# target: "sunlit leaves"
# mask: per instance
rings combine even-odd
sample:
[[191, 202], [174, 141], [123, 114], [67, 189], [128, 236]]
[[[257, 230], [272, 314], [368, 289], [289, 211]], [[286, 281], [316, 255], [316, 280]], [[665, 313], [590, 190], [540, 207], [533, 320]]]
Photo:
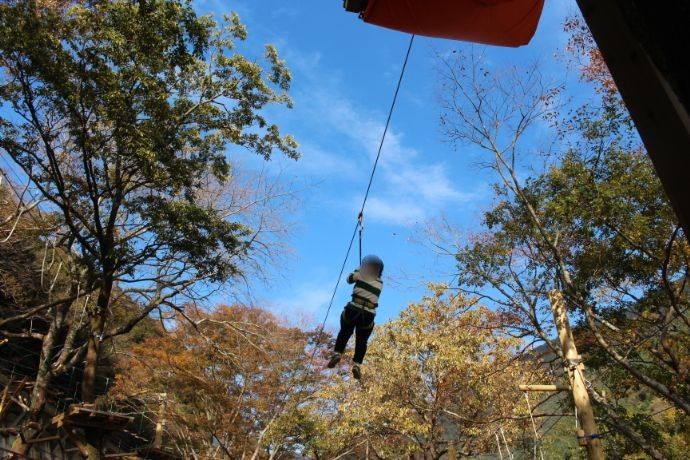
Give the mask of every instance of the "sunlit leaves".
[[365, 375], [361, 387], [348, 378], [337, 376], [333, 385], [326, 386], [320, 394], [327, 406], [329, 401], [337, 402], [337, 412], [328, 416], [332, 417], [328, 432], [322, 435], [333, 451], [365, 441], [380, 455], [397, 458], [417, 452], [427, 458], [436, 458], [434, 454], [445, 450], [451, 440], [459, 452], [468, 454], [482, 452], [494, 441], [493, 432], [502, 424], [510, 437], [517, 425], [507, 419], [522, 410], [517, 385], [539, 373], [533, 362], [516, 360], [516, 353], [521, 342], [502, 333], [501, 327], [506, 319], [461, 296], [445, 295], [446, 289], [436, 285], [432, 294], [419, 303], [413, 303], [391, 322], [378, 327], [365, 362]]
[[[1, 95], [9, 111], [0, 118], [3, 136], [1, 146], [66, 214], [66, 219], [81, 220], [71, 225], [91, 259], [102, 262], [105, 255], [92, 253], [107, 240], [109, 255], [123, 272], [128, 272], [165, 246], [179, 255], [187, 253], [189, 265], [220, 282], [237, 271], [233, 261], [222, 254], [242, 255], [249, 231], [240, 225], [229, 223], [213, 209], [198, 207], [195, 198], [209, 180], [230, 181], [228, 157], [237, 149], [248, 150], [268, 159], [276, 149], [296, 159], [297, 142], [263, 117], [262, 109], [273, 104], [292, 105], [288, 94], [290, 74], [274, 47], [267, 45], [264, 63], [242, 54], [237, 44], [247, 39], [247, 31], [236, 14], [227, 15], [220, 24], [208, 16], [198, 16], [187, 1], [157, 0], [145, 2], [77, 2], [62, 8], [46, 8], [36, 15], [29, 2], [10, 2], [0, 7], [0, 18], [3, 77]], [[129, 231], [142, 227], [157, 238], [154, 252], [141, 251], [142, 239], [117, 239], [113, 216], [120, 218]]]

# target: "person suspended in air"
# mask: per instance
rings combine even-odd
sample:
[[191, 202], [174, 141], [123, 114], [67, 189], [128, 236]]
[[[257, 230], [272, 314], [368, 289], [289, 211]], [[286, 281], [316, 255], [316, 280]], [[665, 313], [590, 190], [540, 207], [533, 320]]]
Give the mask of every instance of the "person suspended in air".
[[340, 318], [340, 330], [337, 336], [333, 352], [328, 363], [327, 368], [334, 368], [341, 359], [349, 339], [355, 332], [355, 349], [353, 358], [352, 373], [355, 379], [360, 379], [363, 360], [367, 350], [367, 342], [373, 330], [376, 311], [383, 286], [381, 278], [384, 266], [383, 261], [375, 255], [369, 255], [362, 259], [360, 268], [351, 273], [347, 278], [347, 282], [354, 285], [351, 299], [345, 307]]

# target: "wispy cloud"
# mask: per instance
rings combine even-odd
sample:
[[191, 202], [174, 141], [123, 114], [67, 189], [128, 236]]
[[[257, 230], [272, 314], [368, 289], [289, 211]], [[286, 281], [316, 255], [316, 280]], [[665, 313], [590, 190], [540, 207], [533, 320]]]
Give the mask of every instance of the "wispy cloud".
[[448, 176], [447, 168], [443, 164], [426, 165], [412, 164], [412, 162], [403, 161], [386, 167], [385, 175], [387, 180], [396, 192], [402, 192], [410, 194], [430, 203], [441, 203], [451, 201], [464, 201], [471, 198], [474, 194], [458, 191]]
[[325, 178], [336, 175], [342, 178], [353, 178], [357, 175], [358, 171], [355, 163], [346, 158], [344, 154], [309, 142], [300, 144], [300, 150], [302, 157], [299, 162], [293, 163], [293, 170], [302, 174], [316, 177], [317, 178]]
[[383, 199], [375, 197], [368, 201], [367, 215], [386, 223], [402, 226], [411, 226], [423, 220], [427, 217], [425, 211], [422, 207], [412, 203], [410, 199], [395, 200], [393, 199]]
[[[348, 93], [354, 90], [350, 79], [346, 80], [337, 70], [329, 68], [320, 52], [301, 49], [288, 40], [280, 39], [276, 42], [293, 72], [295, 84], [292, 94], [296, 106], [286, 123], [292, 126], [301, 143], [302, 159], [289, 167], [295, 174], [306, 175], [323, 182], [324, 186], [319, 188], [322, 200], [340, 202], [331, 208], [354, 211], [358, 208], [383, 132], [387, 106], [375, 108]], [[449, 166], [411, 144], [395, 126], [395, 116], [385, 141], [367, 212], [367, 220], [402, 226], [410, 226], [437, 215], [447, 207], [475, 199], [478, 195], [477, 191], [464, 189], [453, 179]]]
[[271, 10], [270, 14], [272, 18], [282, 18], [293, 19], [299, 15], [299, 10], [295, 8], [283, 7], [279, 7]]
[[[442, 162], [431, 163], [416, 149], [406, 144], [403, 135], [394, 129], [389, 129], [382, 152], [375, 188], [375, 196], [371, 197], [367, 214], [371, 218], [387, 223], [408, 226], [424, 220], [436, 214], [446, 205], [463, 202], [476, 198], [477, 193], [473, 191], [469, 192], [459, 189], [450, 176], [448, 166]], [[348, 164], [353, 165], [362, 172], [363, 179], [367, 179], [373, 161], [379, 146], [384, 127], [381, 114], [356, 106], [335, 91], [323, 87], [313, 93], [308, 111], [337, 136], [343, 138], [355, 153], [348, 158]]]
[[[322, 322], [322, 317], [331, 298], [332, 292], [332, 287], [325, 285], [328, 283], [315, 281], [313, 282], [301, 284], [291, 289], [289, 297], [273, 299], [267, 307], [278, 315], [284, 315], [286, 321], [300, 327], [306, 328], [313, 327]], [[331, 315], [330, 319], [327, 324], [328, 328], [337, 324], [338, 315]]]

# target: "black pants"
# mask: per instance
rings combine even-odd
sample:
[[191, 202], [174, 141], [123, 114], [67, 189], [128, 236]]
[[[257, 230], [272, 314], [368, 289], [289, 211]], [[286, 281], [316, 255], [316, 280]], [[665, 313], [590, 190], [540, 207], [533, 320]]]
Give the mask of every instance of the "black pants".
[[361, 364], [366, 353], [368, 340], [373, 330], [375, 314], [355, 308], [347, 307], [343, 311], [340, 318], [340, 330], [338, 334], [334, 348], [336, 352], [343, 353], [348, 341], [356, 330], [355, 354], [352, 360], [356, 363]]

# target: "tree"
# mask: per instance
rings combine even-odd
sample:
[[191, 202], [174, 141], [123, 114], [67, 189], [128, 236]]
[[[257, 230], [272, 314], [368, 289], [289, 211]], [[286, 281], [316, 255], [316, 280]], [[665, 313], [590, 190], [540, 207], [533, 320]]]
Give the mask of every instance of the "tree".
[[[70, 350], [63, 362], [87, 359], [81, 391], [84, 402], [96, 400], [95, 379], [103, 341], [128, 332], [155, 309], [177, 309], [177, 299], [205, 297], [209, 288], [192, 289], [196, 286], [220, 284], [241, 273], [240, 261], [252, 255], [257, 230], [236, 221], [223, 205], [203, 198], [208, 183], [227, 184], [234, 178], [225, 153], [228, 146], [249, 150], [267, 159], [277, 149], [296, 159], [296, 142], [260, 115], [263, 108], [272, 104], [292, 105], [287, 95], [291, 77], [273, 46], [266, 46], [267, 69], [242, 55], [236, 48], [248, 35], [236, 14], [226, 18], [220, 26], [210, 17], [198, 17], [187, 1], [155, 0], [142, 2], [62, 2], [52, 5], [17, 0], [0, 5], [0, 45], [1, 87], [0, 147], [48, 203], [45, 209], [60, 215], [57, 240], [67, 240], [80, 278], [74, 281], [82, 292], [94, 291], [94, 305], [87, 309], [89, 329], [87, 345]], [[130, 313], [116, 323], [107, 315], [113, 301], [124, 296], [131, 300]]]
[[538, 359], [521, 356], [522, 341], [506, 335], [501, 328], [506, 319], [500, 314], [478, 305], [475, 300], [459, 295], [446, 295], [447, 287], [435, 286], [431, 294], [418, 303], [413, 303], [391, 322], [377, 327], [366, 361], [365, 373], [361, 386], [339, 374], [334, 384], [326, 386], [318, 395], [321, 407], [316, 413], [325, 415], [325, 431], [318, 447], [323, 449], [318, 456], [330, 457], [353, 451], [361, 458], [367, 452], [374, 458], [401, 458], [413, 455], [417, 458], [440, 459], [451, 450], [462, 456], [468, 456], [495, 451], [495, 434], [502, 428], [509, 443], [516, 440], [523, 425], [529, 418], [518, 388], [518, 383], [532, 383], [543, 378], [544, 369]]
[[166, 393], [166, 442], [175, 444], [179, 453], [187, 458], [260, 458], [269, 446], [266, 436], [273, 423], [294, 400], [299, 401], [307, 387], [302, 385], [307, 359], [308, 332], [284, 326], [271, 314], [261, 309], [239, 306], [219, 306], [210, 313], [199, 311], [190, 312], [191, 323], [180, 318], [169, 333], [159, 329], [157, 334], [128, 347], [118, 348], [116, 383], [109, 397], [116, 399], [126, 412], [146, 411], [155, 412], [159, 394]]
[[[446, 86], [443, 122], [450, 140], [475, 144], [492, 158], [487, 164], [499, 175], [496, 190], [497, 203], [485, 215], [486, 234], [457, 248], [461, 286], [469, 292], [479, 293], [499, 307], [518, 314], [522, 320], [513, 332], [520, 336], [532, 336], [552, 347], [546, 293], [554, 287], [563, 291], [573, 317], [581, 319], [576, 335], [586, 341], [589, 363], [606, 373], [589, 391], [610, 426], [652, 457], [661, 459], [664, 455], [649, 433], [655, 422], [626, 412], [617, 402], [639, 388], [647, 388], [662, 400], [687, 413], [687, 390], [684, 366], [688, 337], [685, 313], [688, 248], [680, 234], [678, 223], [615, 91], [602, 83], [603, 95], [599, 103], [589, 103], [567, 115], [554, 107], [559, 87], [545, 84], [537, 69], [502, 71], [489, 68], [481, 59], [460, 57], [457, 61], [445, 61], [443, 65]], [[550, 123], [556, 136], [540, 154], [547, 168], [524, 179], [535, 150], [535, 136], [544, 121]], [[629, 383], [605, 388], [607, 376], [623, 372]], [[603, 83], [601, 71], [592, 72]]]
[[[1, 297], [0, 322], [0, 336], [6, 337], [2, 363], [9, 379], [5, 384], [10, 385], [14, 369], [18, 367], [20, 374], [32, 380], [31, 394], [26, 404], [25, 425], [42, 427], [45, 421], [42, 416], [47, 399], [47, 390], [51, 380], [78, 364], [67, 360], [73, 347], [82, 345], [83, 328], [77, 304], [86, 306], [89, 302], [91, 292], [81, 288], [76, 271], [78, 267], [69, 250], [71, 242], [68, 238], [62, 241], [58, 240], [54, 232], [59, 220], [53, 215], [42, 213], [38, 205], [42, 200], [31, 198], [31, 189], [27, 186], [20, 188], [4, 174], [0, 178], [0, 214], [3, 218], [0, 228], [4, 237], [0, 242], [0, 253], [4, 265], [0, 273]], [[65, 365], [59, 370], [54, 369], [53, 365], [64, 360]], [[16, 449], [21, 453], [27, 445], [20, 442]], [[41, 430], [29, 430], [34, 433]]]

